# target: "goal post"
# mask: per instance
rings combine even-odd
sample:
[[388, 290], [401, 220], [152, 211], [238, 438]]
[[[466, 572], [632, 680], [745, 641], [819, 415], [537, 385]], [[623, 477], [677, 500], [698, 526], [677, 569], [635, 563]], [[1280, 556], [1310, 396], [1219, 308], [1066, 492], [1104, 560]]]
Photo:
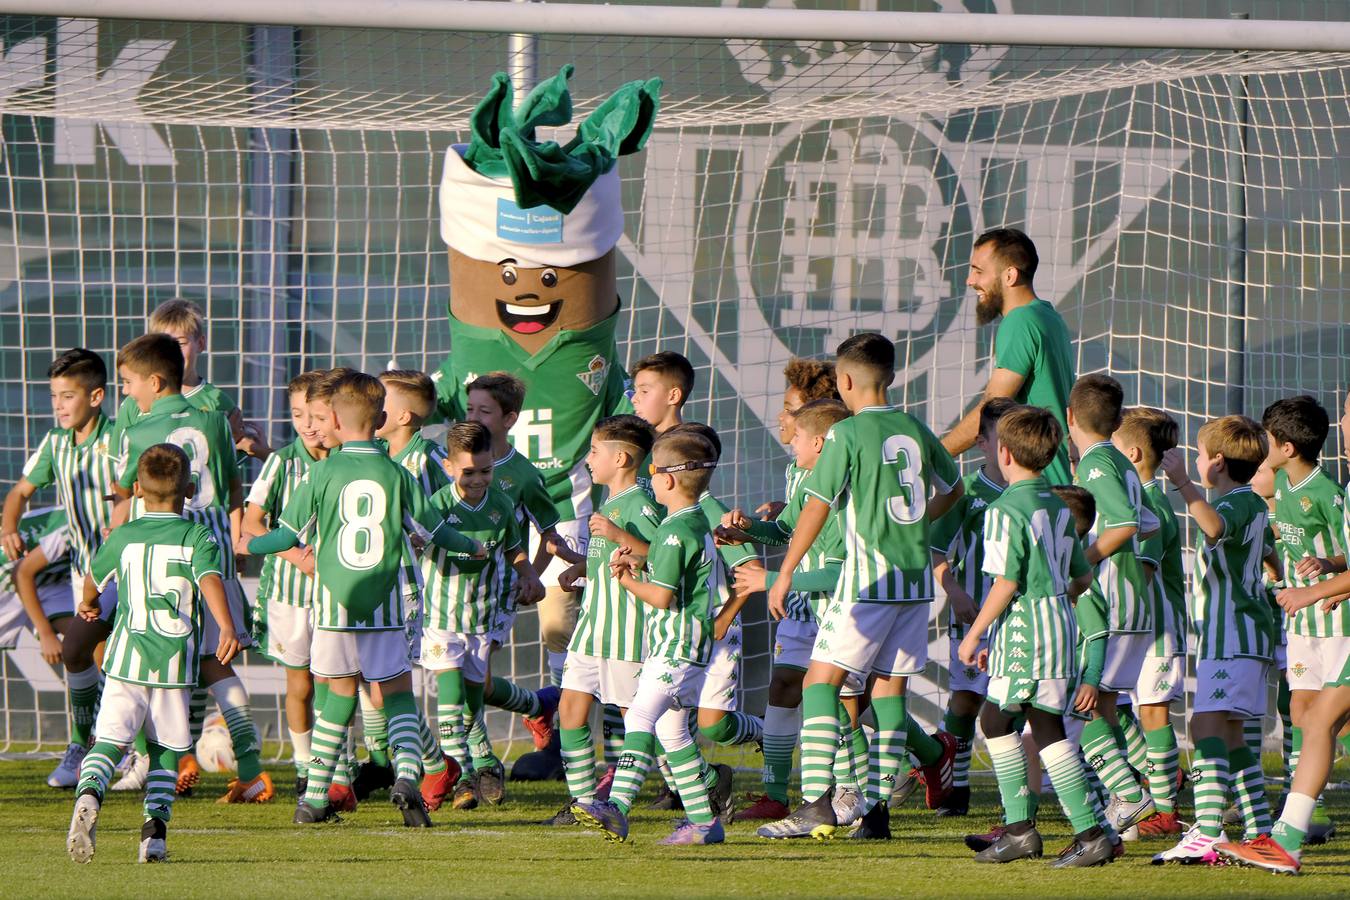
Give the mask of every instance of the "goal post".
[[[445, 319], [450, 277], [437, 226], [436, 188], [446, 147], [466, 137], [468, 117], [492, 75], [529, 49], [542, 78], [573, 62], [577, 120], [624, 80], [661, 76], [663, 105], [646, 152], [619, 161], [628, 220], [620, 245], [620, 355], [627, 363], [658, 349], [680, 350], [695, 363], [699, 382], [685, 414], [716, 426], [728, 450], [714, 486], [724, 498], [752, 506], [780, 495], [785, 452], [775, 436], [784, 364], [794, 355], [825, 355], [849, 332], [874, 329], [894, 337], [902, 367], [893, 396], [943, 432], [968, 408], [989, 377], [991, 330], [978, 327], [964, 277], [972, 239], [985, 228], [1008, 224], [1028, 231], [1042, 255], [1035, 287], [1062, 312], [1076, 336], [1079, 372], [1108, 370], [1125, 384], [1127, 399], [1171, 411], [1189, 439], [1207, 418], [1306, 390], [1334, 409], [1350, 380], [1344, 184], [1350, 133], [1350, 24], [1305, 20], [1324, 6], [1289, 0], [1280, 22], [1107, 16], [1108, 0], [1063, 0], [1085, 16], [1022, 16], [1013, 0], [931, 0], [914, 12], [839, 11], [837, 4], [764, 0], [692, 8], [445, 0], [177, 3], [154, 0], [2, 0], [0, 78], [0, 477], [10, 483], [51, 423], [44, 372], [54, 354], [78, 344], [112, 357], [159, 302], [179, 295], [203, 304], [210, 320], [207, 378], [234, 395], [277, 445], [291, 440], [284, 382], [306, 367], [435, 368], [451, 350]], [[57, 679], [27, 638], [0, 660], [1, 749], [65, 743], [64, 703]], [[761, 602], [746, 611], [744, 704], [758, 712], [765, 699], [772, 630]], [[930, 724], [946, 700], [947, 639], [934, 627], [929, 677], [918, 681], [916, 710]], [[252, 661], [244, 669], [268, 736], [284, 736], [276, 672]], [[506, 668], [525, 682], [542, 677], [533, 616], [524, 615]]]

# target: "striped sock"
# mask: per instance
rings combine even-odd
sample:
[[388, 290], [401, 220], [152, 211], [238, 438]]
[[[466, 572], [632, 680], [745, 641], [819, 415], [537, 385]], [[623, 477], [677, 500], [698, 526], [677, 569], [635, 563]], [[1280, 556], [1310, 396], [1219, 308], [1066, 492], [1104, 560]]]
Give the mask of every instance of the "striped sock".
[[1244, 825], [1244, 840], [1252, 840], [1260, 835], [1269, 833], [1272, 825], [1271, 814], [1266, 792], [1264, 774], [1261, 765], [1245, 744], [1236, 750], [1230, 749], [1228, 755], [1229, 765], [1238, 807], [1242, 814]]
[[1162, 727], [1146, 732], [1144, 736], [1147, 749], [1147, 777], [1149, 790], [1159, 813], [1175, 813], [1177, 797], [1177, 776], [1179, 765], [1179, 753], [1175, 732], [1170, 723]]
[[535, 692], [524, 689], [501, 677], [494, 677], [491, 682], [490, 689], [485, 695], [484, 701], [487, 705], [502, 709], [528, 717], [540, 716], [542, 709]]
[[894, 790], [902, 759], [906, 754], [906, 731], [907, 717], [905, 697], [873, 697], [871, 705], [876, 722], [877, 729], [870, 746], [867, 787], [867, 810], [872, 809], [880, 803], [888, 803]]
[[860, 792], [865, 790], [869, 767], [870, 753], [870, 743], [866, 731], [860, 722], [851, 728], [851, 738], [848, 749], [852, 764], [852, 769], [857, 788]]
[[425, 775], [431, 775], [438, 774], [447, 770], [446, 756], [442, 751], [436, 737], [432, 732], [425, 715], [418, 715], [418, 722], [422, 768]]
[[907, 711], [905, 719], [906, 747], [907, 751], [906, 762], [911, 755], [921, 765], [929, 765], [939, 760], [943, 753], [943, 745], [932, 735], [928, 734], [918, 722]]
[[465, 721], [467, 732], [467, 740], [474, 769], [486, 769], [500, 765], [500, 760], [495, 754], [490, 736], [487, 730], [484, 712], [484, 685], [465, 680]]
[[861, 792], [866, 790], [866, 764], [865, 757], [861, 768], [855, 768], [856, 763], [853, 747], [854, 730], [849, 711], [840, 703], [838, 709], [839, 733], [832, 769], [833, 784], [840, 787], [852, 788]]
[[471, 773], [474, 768], [469, 749], [465, 724], [465, 682], [461, 670], [447, 670], [437, 673], [436, 678], [438, 691], [437, 712], [439, 744], [442, 751], [457, 762], [465, 774]]
[[349, 726], [344, 735], [331, 781], [333, 786], [350, 787], [354, 776], [354, 770], [356, 766], [354, 748], [354, 736]]
[[180, 753], [150, 741], [147, 746], [150, 761], [143, 804], [145, 819], [154, 818], [166, 823], [170, 820], [176, 792], [177, 767]]
[[[781, 803], [787, 803], [792, 766], [792, 759], [800, 729], [800, 709], [768, 705], [765, 711], [763, 733], [763, 781], [765, 792], [769, 797]], [[846, 752], [835, 752], [836, 763], [840, 757], [848, 758]]]
[[319, 810], [328, 805], [328, 789], [347, 740], [348, 726], [357, 705], [356, 696], [346, 696], [330, 690], [321, 712], [316, 718], [311, 741], [313, 756], [310, 767], [304, 802]]
[[1285, 770], [1283, 774], [1287, 782], [1292, 782], [1295, 766], [1292, 760], [1294, 749], [1293, 726], [1291, 714], [1291, 694], [1285, 674], [1282, 670], [1277, 686], [1277, 710], [1281, 723], [1282, 743], [1281, 747]]
[[1192, 776], [1196, 822], [1205, 836], [1218, 837], [1222, 832], [1222, 819], [1226, 801], [1229, 772], [1228, 749], [1223, 739], [1211, 737], [1196, 741]]
[[100, 677], [98, 667], [93, 665], [81, 672], [67, 672], [66, 678], [71, 718], [71, 742], [83, 746], [88, 746], [91, 738], [101, 691]]
[[368, 688], [363, 686], [359, 691], [361, 717], [364, 745], [373, 763], [386, 768], [390, 766], [387, 717], [384, 710], [376, 706], [370, 696]]
[[230, 733], [236, 760], [239, 780], [246, 783], [258, 777], [262, 771], [259, 742], [256, 728], [251, 717], [247, 692], [238, 676], [231, 676], [211, 684], [210, 691], [222, 713]]
[[684, 806], [687, 818], [696, 824], [708, 824], [714, 821], [708, 790], [701, 775], [705, 763], [696, 743], [691, 742], [688, 746], [669, 752], [667, 756], [673, 775], [675, 788]]
[[986, 739], [1004, 810], [1004, 822], [1009, 825], [1031, 820], [1032, 815], [1029, 803], [1031, 792], [1028, 784], [1027, 761], [1020, 734], [1015, 732], [1010, 734]]
[[1040, 756], [1043, 768], [1049, 776], [1064, 814], [1069, 820], [1075, 834], [1081, 834], [1104, 822], [1089, 796], [1085, 770], [1078, 752], [1069, 740], [1063, 740], [1041, 749]]
[[1146, 775], [1148, 770], [1146, 737], [1134, 711], [1131, 706], [1120, 706], [1117, 710], [1121, 731], [1123, 736], [1127, 762], [1139, 775]]
[[1087, 760], [1108, 792], [1130, 802], [1138, 801], [1142, 795], [1140, 786], [1133, 776], [1126, 760], [1122, 741], [1118, 740], [1115, 730], [1105, 718], [1098, 718], [1089, 722], [1084, 728], [1082, 738], [1082, 749]]
[[80, 768], [79, 779], [76, 789], [76, 796], [91, 791], [101, 800], [116, 768], [125, 752], [123, 747], [104, 741], [96, 741], [86, 754]]
[[739, 712], [726, 712], [714, 725], [698, 729], [699, 733], [712, 742], [722, 746], [729, 746], [759, 741], [763, 733], [763, 719]]
[[602, 732], [604, 761], [607, 766], [616, 766], [623, 750], [624, 736], [625, 732], [622, 712], [618, 706], [611, 704], [603, 704], [602, 709]]
[[[201, 736], [205, 717], [208, 694], [208, 688], [199, 684], [192, 687], [189, 700], [189, 715], [190, 747], [194, 747]], [[192, 753], [191, 749], [187, 752]]]
[[1261, 760], [1264, 747], [1264, 719], [1259, 717], [1251, 717], [1243, 720], [1243, 733], [1245, 742], [1257, 761]]
[[1286, 795], [1280, 819], [1271, 830], [1272, 839], [1295, 858], [1299, 858], [1303, 844], [1310, 826], [1316, 800], [1306, 795], [1291, 791]]
[[801, 787], [804, 802], [812, 802], [830, 791], [832, 784], [832, 768], [839, 737], [838, 699], [839, 689], [826, 684], [814, 684], [803, 690], [803, 722], [801, 734]]
[[298, 776], [303, 777], [307, 775], [309, 760], [312, 755], [311, 744], [312, 730], [302, 732], [297, 732], [289, 729], [289, 735], [293, 750], [293, 762]]
[[579, 729], [560, 729], [561, 752], [569, 794], [575, 801], [590, 802], [594, 800], [597, 783], [595, 767], [595, 749], [589, 725], [584, 723]]
[[648, 772], [654, 764], [657, 742], [653, 733], [628, 731], [625, 740], [624, 750], [617, 765], [616, 772], [610, 796], [610, 800], [627, 816], [633, 802], [640, 790]]
[[422, 717], [411, 691], [399, 691], [386, 695], [384, 704], [388, 720], [390, 748], [397, 778], [418, 781], [422, 775], [421, 758], [421, 741], [419, 721]]
[[973, 741], [975, 736], [976, 720], [975, 716], [961, 716], [949, 711], [944, 716], [943, 729], [957, 738], [959, 743], [953, 769], [953, 787], [969, 787], [969, 773], [973, 749]]
[[664, 784], [670, 791], [674, 791], [674, 786], [673, 773], [667, 760], [663, 752], [656, 755], [656, 765], [659, 774]]

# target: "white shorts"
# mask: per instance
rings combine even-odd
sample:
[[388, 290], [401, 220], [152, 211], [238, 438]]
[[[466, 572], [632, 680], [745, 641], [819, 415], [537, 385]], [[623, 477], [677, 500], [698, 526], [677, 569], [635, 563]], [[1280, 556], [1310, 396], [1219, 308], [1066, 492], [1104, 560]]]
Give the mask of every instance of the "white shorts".
[[465, 634], [437, 628], [427, 627], [422, 630], [421, 653], [417, 663], [428, 672], [437, 672], [455, 669], [461, 671], [465, 680], [482, 684], [486, 678], [492, 642], [489, 634]]
[[[586, 555], [589, 536], [589, 522], [587, 517], [581, 519], [560, 521], [554, 529], [572, 551], [582, 556]], [[561, 558], [550, 556], [546, 570], [540, 574], [540, 579], [545, 588], [558, 587], [558, 576], [569, 566]], [[529, 557], [532, 561], [538, 552], [539, 536], [533, 527], [529, 527]]]
[[288, 604], [273, 599], [266, 602], [260, 627], [256, 628], [255, 643], [267, 658], [287, 668], [305, 669], [309, 667], [314, 629], [312, 609]]
[[[222, 580], [234, 629], [242, 650], [255, 646], [253, 639], [246, 627], [245, 612], [246, 597], [241, 583], [237, 578], [223, 578]], [[203, 623], [202, 639], [199, 649], [199, 656], [214, 656], [218, 647], [220, 635], [219, 627], [209, 609], [202, 609]]]
[[517, 610], [513, 608], [512, 610], [499, 612], [497, 618], [497, 625], [488, 635], [491, 641], [500, 646], [504, 646], [509, 643], [517, 615]]
[[[1138, 705], [1149, 705], [1170, 703], [1183, 697], [1186, 668], [1186, 661], [1183, 655], [1164, 657], [1149, 655], [1145, 658], [1137, 685], [1133, 693], [1134, 703]], [[1121, 694], [1122, 700], [1126, 696]]]
[[[988, 693], [990, 679], [988, 673], [973, 665], [968, 666], [960, 661], [958, 652], [961, 640], [953, 637], [950, 641], [949, 672], [949, 688], [951, 692], [964, 691], [983, 696]], [[979, 651], [988, 650], [988, 639], [982, 639], [979, 644]]]
[[811, 656], [811, 660], [823, 662], [865, 678], [874, 673], [887, 676], [907, 676], [921, 673], [928, 659], [928, 639], [929, 603], [868, 603], [836, 600], [827, 606], [821, 618], [818, 635]]
[[1319, 691], [1328, 683], [1337, 681], [1350, 656], [1350, 637], [1310, 637], [1294, 634], [1288, 634], [1288, 656], [1285, 674], [1290, 691]]
[[987, 688], [986, 700], [1006, 712], [1015, 712], [1025, 704], [1053, 714], [1066, 716], [1071, 713], [1077, 689], [1077, 680], [1064, 678], [1035, 681], [1025, 680], [1014, 681], [1006, 676], [990, 677]]
[[640, 694], [659, 694], [670, 699], [669, 708], [690, 710], [700, 705], [700, 694], [707, 671], [705, 667], [697, 666], [685, 661], [679, 661], [661, 657], [652, 657], [644, 661], [634, 695], [634, 706]]
[[772, 655], [772, 665], [776, 668], [780, 667], [804, 671], [809, 667], [812, 649], [816, 639], [818, 630], [815, 623], [789, 619], [779, 620], [775, 633]]
[[630, 707], [634, 698], [643, 667], [643, 663], [609, 659], [568, 651], [563, 670], [562, 689], [587, 694], [598, 699], [602, 704], [610, 704], [626, 709]]
[[1104, 665], [1099, 690], [1109, 692], [1134, 691], [1138, 685], [1144, 661], [1154, 643], [1154, 635], [1150, 632], [1133, 633], [1112, 633], [1107, 636]]
[[110, 743], [126, 748], [143, 728], [149, 741], [179, 752], [187, 752], [191, 746], [189, 719], [190, 688], [158, 688], [107, 678], [102, 691], [99, 710], [94, 730], [96, 740]]
[[331, 678], [361, 675], [369, 682], [381, 682], [389, 680], [409, 671], [407, 642], [404, 629], [394, 629], [343, 631], [316, 629], [312, 640], [310, 668], [314, 675]]
[[[11, 650], [16, 647], [21, 633], [25, 630], [31, 629], [32, 624], [17, 594], [4, 594], [4, 602], [0, 604], [0, 650]], [[38, 597], [46, 618], [50, 621], [73, 616], [72, 595], [68, 586], [63, 582], [38, 586]]]
[[723, 639], [714, 643], [710, 660], [706, 668], [698, 703], [699, 708], [712, 709], [733, 712], [738, 709], [738, 693], [740, 666], [742, 655], [742, 631], [739, 616], [732, 623]]
[[1228, 712], [1230, 719], [1261, 718], [1266, 714], [1267, 703], [1269, 663], [1263, 660], [1242, 658], [1197, 661], [1196, 687], [1191, 713]]
[[[100, 608], [100, 620], [111, 628], [118, 604], [117, 579], [111, 579], [99, 596]], [[72, 569], [71, 590], [73, 594], [73, 608], [77, 608], [84, 595], [85, 574], [74, 574]], [[204, 610], [203, 615], [209, 616], [209, 613]]]

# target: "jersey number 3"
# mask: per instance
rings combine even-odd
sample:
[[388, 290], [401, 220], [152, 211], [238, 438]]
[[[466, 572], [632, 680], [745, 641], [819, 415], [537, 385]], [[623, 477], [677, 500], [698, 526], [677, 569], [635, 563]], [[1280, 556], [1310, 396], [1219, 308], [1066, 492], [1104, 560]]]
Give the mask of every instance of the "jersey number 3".
[[922, 457], [918, 443], [911, 437], [901, 434], [895, 434], [888, 437], [882, 445], [883, 462], [888, 465], [900, 465], [898, 472], [899, 492], [887, 500], [886, 506], [889, 517], [898, 524], [906, 525], [918, 522], [925, 514], [927, 499], [925, 487], [921, 477], [920, 465]]

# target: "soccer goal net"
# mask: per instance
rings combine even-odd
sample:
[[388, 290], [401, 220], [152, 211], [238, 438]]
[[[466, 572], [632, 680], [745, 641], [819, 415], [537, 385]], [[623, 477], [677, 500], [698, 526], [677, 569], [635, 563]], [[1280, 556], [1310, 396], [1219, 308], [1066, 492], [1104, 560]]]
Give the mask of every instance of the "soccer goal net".
[[[676, 349], [694, 361], [699, 379], [685, 416], [713, 424], [727, 445], [715, 492], [748, 508], [781, 496], [784, 454], [775, 428], [788, 358], [826, 354], [850, 332], [875, 329], [895, 338], [902, 367], [892, 396], [942, 433], [973, 403], [989, 375], [992, 330], [976, 326], [966, 266], [974, 235], [1004, 224], [1027, 230], [1042, 256], [1036, 291], [1059, 308], [1077, 338], [1078, 372], [1108, 371], [1124, 383], [1128, 402], [1162, 407], [1178, 418], [1188, 439], [1207, 417], [1234, 411], [1257, 415], [1276, 396], [1309, 391], [1333, 409], [1350, 383], [1345, 240], [1350, 142], [1350, 44], [1343, 24], [1300, 22], [1326, 8], [1302, 1], [1275, 3], [1287, 20], [1256, 31], [1231, 21], [1163, 27], [1127, 17], [1096, 25], [1068, 16], [1031, 20], [1023, 12], [1109, 13], [1106, 0], [962, 0], [862, 5], [942, 13], [901, 34], [896, 16], [838, 10], [842, 3], [775, 0], [673, 13], [657, 8], [494, 3], [496, 19], [455, 17], [487, 4], [331, 0], [307, 5], [231, 3], [230, 22], [168, 21], [186, 15], [159, 1], [11, 3], [0, 7], [48, 14], [2, 16], [0, 202], [0, 475], [9, 484], [51, 423], [45, 371], [55, 352], [83, 345], [106, 355], [143, 331], [148, 310], [173, 296], [197, 300], [210, 315], [206, 377], [231, 393], [278, 447], [291, 439], [284, 383], [308, 367], [436, 368], [449, 353], [447, 252], [438, 234], [437, 186], [446, 147], [467, 137], [467, 118], [497, 70], [542, 79], [573, 63], [577, 120], [625, 80], [662, 78], [662, 110], [645, 152], [619, 162], [628, 219], [620, 245], [620, 355], [629, 362], [658, 349]], [[26, 635], [0, 662], [0, 749], [56, 748], [67, 739], [62, 682]], [[761, 599], [746, 610], [743, 704], [763, 709], [773, 632]], [[935, 604], [929, 677], [916, 681], [917, 714], [931, 724], [945, 703], [948, 652], [941, 604]], [[283, 736], [280, 672], [255, 659], [243, 668], [266, 736]], [[528, 685], [542, 678], [535, 620], [527, 613], [518, 624], [509, 673]], [[1169, 15], [1176, 4], [1148, 2], [1131, 10]]]

